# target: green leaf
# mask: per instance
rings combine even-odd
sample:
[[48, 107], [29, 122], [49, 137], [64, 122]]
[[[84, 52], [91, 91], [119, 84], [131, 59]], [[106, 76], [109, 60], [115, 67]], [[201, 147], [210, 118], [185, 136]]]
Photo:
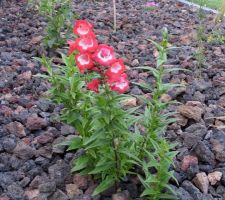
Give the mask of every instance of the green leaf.
[[104, 191], [112, 186], [113, 186], [113, 185], [115, 181], [113, 177], [111, 176], [107, 176], [98, 186], [94, 191], [92, 195], [95, 196], [100, 193]]
[[160, 194], [160, 198], [163, 199], [172, 199], [176, 200], [178, 198], [174, 195], [168, 194], [164, 193], [166, 194]]
[[68, 142], [70, 143], [68, 144], [69, 146], [67, 150], [70, 151], [71, 150], [75, 150], [81, 148], [83, 146], [82, 142], [82, 138], [78, 137], [73, 138], [71, 141]]
[[88, 173], [90, 174], [97, 174], [111, 169], [113, 165], [113, 163], [111, 162], [106, 162], [108, 163], [104, 163], [104, 164], [100, 166], [95, 166], [97, 167]]
[[151, 197], [156, 195], [156, 192], [154, 190], [150, 189], [145, 189], [143, 193], [142, 192], [141, 197], [146, 196], [150, 196]]
[[82, 156], [78, 158], [74, 161], [75, 165], [72, 169], [72, 172], [78, 171], [85, 168], [88, 164], [89, 162], [89, 157], [87, 156]]
[[152, 89], [148, 84], [144, 83], [142, 83], [132, 82], [132, 84], [139, 86], [144, 89], [148, 91], [152, 91]]

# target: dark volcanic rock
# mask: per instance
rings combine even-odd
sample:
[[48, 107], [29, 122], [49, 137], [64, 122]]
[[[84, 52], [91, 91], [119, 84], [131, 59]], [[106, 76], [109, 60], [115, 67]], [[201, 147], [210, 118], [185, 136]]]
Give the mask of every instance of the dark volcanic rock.
[[62, 160], [58, 160], [56, 164], [55, 164], [50, 167], [49, 167], [48, 171], [51, 179], [55, 181], [57, 186], [58, 186], [62, 185], [67, 177], [70, 176], [70, 166], [67, 164]]
[[205, 144], [205, 143], [201, 141], [202, 142], [198, 142], [194, 149], [194, 151], [200, 161], [211, 164], [212, 165], [216, 164], [215, 163], [215, 157], [211, 150], [210, 150], [209, 146]]
[[20, 200], [25, 199], [25, 197], [23, 189], [19, 186], [15, 184], [11, 184], [13, 185], [9, 185], [7, 188], [7, 193], [10, 198], [14, 200]]
[[189, 193], [194, 200], [213, 200], [213, 198], [209, 195], [205, 195], [200, 192], [190, 181], [184, 181], [181, 186]]
[[69, 200], [68, 196], [60, 190], [59, 189], [48, 199], [51, 200]]
[[14, 150], [14, 154], [18, 157], [22, 159], [27, 160], [33, 157], [35, 153], [34, 149], [32, 148], [28, 145], [22, 142], [20, 142], [20, 144], [19, 142]]
[[225, 132], [217, 130], [214, 130], [212, 134], [212, 137], [210, 141], [212, 145], [213, 152], [215, 152], [215, 155], [216, 159], [222, 162], [225, 162]]

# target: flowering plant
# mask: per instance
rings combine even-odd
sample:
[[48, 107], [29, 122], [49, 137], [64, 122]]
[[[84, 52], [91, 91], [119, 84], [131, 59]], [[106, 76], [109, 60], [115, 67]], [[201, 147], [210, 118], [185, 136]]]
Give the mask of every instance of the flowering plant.
[[[61, 119], [68, 124], [73, 125], [78, 133], [71, 141], [67, 141], [62, 145], [68, 145], [68, 150], [81, 150], [79, 155], [73, 162], [73, 166], [72, 171], [83, 175], [91, 175], [100, 182], [93, 193], [94, 196], [115, 185], [115, 190], [119, 189], [119, 184], [127, 175], [131, 173], [135, 174], [135, 166], [140, 166], [143, 170], [144, 174], [138, 175], [145, 189], [142, 195], [156, 200], [171, 197], [160, 194], [164, 188], [170, 189], [166, 184], [172, 176], [172, 172], [168, 171], [175, 153], [169, 153], [173, 147], [163, 138], [163, 133], [169, 123], [174, 121], [170, 119], [170, 114], [162, 114], [167, 105], [160, 101], [160, 96], [176, 85], [164, 84], [162, 81], [163, 75], [171, 70], [165, 70], [163, 65], [166, 61], [167, 50], [167, 34], [164, 32], [162, 45], [155, 43], [159, 51], [159, 56], [157, 60], [157, 68], [143, 67], [140, 69], [151, 71], [155, 77], [156, 83], [155, 91], [151, 89], [153, 98], [151, 101], [145, 99], [145, 108], [143, 113], [139, 107], [127, 108], [125, 109], [122, 102], [131, 96], [123, 94], [129, 90], [129, 83], [127, 74], [125, 72], [125, 65], [122, 59], [116, 57], [113, 48], [105, 44], [99, 44], [94, 33], [92, 24], [84, 20], [79, 20], [74, 24], [73, 31], [77, 38], [73, 41], [69, 41], [69, 56], [61, 55], [66, 66], [58, 66], [56, 71], [54, 70], [53, 63], [45, 58], [38, 59], [43, 65], [47, 67], [48, 75], [42, 75], [42, 77], [47, 78], [52, 85], [50, 90], [51, 98], [57, 103], [61, 103], [64, 107], [61, 114]], [[149, 172], [157, 171], [153, 174]]]
[[74, 58], [77, 66], [75, 74], [70, 74], [70, 78], [79, 76], [78, 80], [83, 83], [81, 88], [77, 88], [84, 92], [82, 95], [80, 91], [76, 91], [78, 97], [76, 107], [76, 114], [80, 120], [71, 120], [71, 116], [76, 115], [70, 111], [70, 106], [64, 110], [63, 119], [68, 123], [72, 124], [79, 132], [79, 136], [66, 143], [69, 147], [69, 150], [83, 149], [84, 151], [81, 156], [74, 160], [74, 166], [71, 171], [78, 172], [83, 175], [92, 175], [96, 178], [102, 181], [92, 194], [95, 195], [114, 185], [117, 190], [120, 179], [125, 177], [133, 165], [132, 160], [128, 154], [128, 152], [134, 155], [138, 153], [134, 145], [137, 140], [134, 135], [129, 130], [130, 126], [139, 119], [131, 114], [135, 111], [135, 107], [129, 110], [124, 110], [121, 103], [128, 95], [122, 94], [129, 90], [129, 83], [128, 78], [125, 72], [125, 66], [122, 59], [117, 59], [114, 51], [112, 47], [105, 44], [98, 44], [96, 37], [93, 30], [93, 26], [88, 22], [84, 20], [77, 20], [74, 25], [73, 31], [77, 38], [73, 41], [69, 41], [69, 59]]
[[[71, 20], [76, 17], [71, 8], [72, 8], [72, 1], [64, 0], [28, 0], [28, 1], [32, 6], [33, 7], [37, 7], [37, 8], [39, 12], [45, 19], [47, 23], [47, 25], [45, 28], [45, 35], [43, 39], [43, 44], [44, 44], [46, 48], [56, 48], [65, 45], [65, 43], [69, 34], [71, 34]], [[62, 33], [63, 30], [63, 35]]]

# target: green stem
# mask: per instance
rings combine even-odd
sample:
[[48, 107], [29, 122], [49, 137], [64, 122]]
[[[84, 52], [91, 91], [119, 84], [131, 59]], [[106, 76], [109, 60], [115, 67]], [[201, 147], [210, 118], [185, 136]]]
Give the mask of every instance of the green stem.
[[[153, 93], [153, 98], [152, 104], [153, 104], [152, 108], [153, 108], [151, 116], [151, 121], [147, 124], [151, 124], [150, 125], [147, 132], [145, 132], [144, 136], [144, 140], [141, 146], [140, 152], [139, 154], [142, 159], [143, 157], [143, 153], [142, 149], [145, 148], [146, 145], [148, 141], [149, 136], [151, 137], [149, 138], [155, 138], [155, 135], [152, 135], [154, 132], [156, 128], [154, 124], [158, 124], [158, 115], [160, 111], [160, 108], [157, 106], [156, 101], [157, 103], [160, 99], [161, 93], [160, 88], [162, 84], [162, 79], [164, 72], [164, 70], [163, 65], [160, 65], [159, 68], [159, 76], [160, 77], [156, 78], [156, 88]], [[150, 135], [148, 134], [152, 134]]]
[[[117, 149], [118, 149], [118, 145], [115, 140], [116, 140], [116, 137], [114, 131], [112, 131], [112, 126], [110, 126], [113, 122], [113, 121], [112, 119], [109, 123], [108, 128], [107, 126], [108, 131], [112, 133], [112, 143], [111, 143], [113, 148], [115, 163], [115, 186], [114, 184], [115, 188], [115, 192], [117, 192], [118, 188], [119, 173], [120, 169], [119, 155]], [[106, 84], [104, 84], [104, 87], [105, 93], [109, 101], [110, 102], [112, 98], [111, 93], [108, 88]], [[109, 110], [110, 112], [111, 108], [110, 103], [109, 105], [108, 103]], [[111, 116], [111, 113], [109, 113], [109, 116]]]
[[111, 135], [113, 136], [112, 139], [112, 144], [114, 153], [115, 161], [115, 169], [116, 167], [115, 171], [116, 173], [115, 188], [115, 192], [117, 192], [118, 188], [119, 171], [119, 158], [117, 150], [117, 144], [115, 142], [115, 138], [116, 140], [114, 133]]

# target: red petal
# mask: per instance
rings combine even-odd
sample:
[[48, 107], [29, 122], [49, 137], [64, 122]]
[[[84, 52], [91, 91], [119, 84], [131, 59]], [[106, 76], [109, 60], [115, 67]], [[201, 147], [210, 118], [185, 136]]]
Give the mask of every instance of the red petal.
[[87, 83], [87, 89], [90, 90], [91, 90], [97, 93], [99, 92], [99, 88], [100, 80], [96, 79], [94, 80], [90, 81], [92, 82]]
[[76, 55], [76, 63], [81, 72], [91, 68], [94, 67], [94, 64], [91, 58], [91, 55], [87, 53], [83, 53]]
[[93, 26], [88, 22], [85, 20], [77, 20], [74, 25], [73, 30], [74, 34], [80, 36], [84, 36], [90, 33], [91, 31], [92, 33], [92, 30]]
[[116, 61], [112, 64], [111, 64], [109, 69], [107, 70], [106, 75], [107, 76], [109, 77], [107, 78], [112, 78], [116, 76], [118, 76], [116, 77], [120, 76], [123, 72], [124, 74], [125, 66], [122, 59], [119, 59]]
[[87, 52], [93, 52], [97, 49], [98, 45], [97, 41], [95, 37], [95, 35], [89, 34], [87, 35], [82, 37], [78, 39], [77, 40], [77, 49], [80, 50], [78, 51], [82, 53]]
[[76, 41], [68, 41], [69, 47], [69, 55], [73, 53], [77, 48]]
[[127, 91], [128, 89], [129, 91], [129, 81], [127, 80], [127, 76], [125, 73], [119, 76], [120, 77], [115, 77], [108, 80], [107, 82], [110, 87], [112, 91], [115, 91], [119, 93], [123, 93]]
[[114, 63], [116, 59], [115, 54], [113, 48], [105, 44], [100, 44], [102, 45], [99, 45], [95, 52], [93, 56], [93, 59], [101, 65], [105, 66], [109, 66], [110, 64]]

